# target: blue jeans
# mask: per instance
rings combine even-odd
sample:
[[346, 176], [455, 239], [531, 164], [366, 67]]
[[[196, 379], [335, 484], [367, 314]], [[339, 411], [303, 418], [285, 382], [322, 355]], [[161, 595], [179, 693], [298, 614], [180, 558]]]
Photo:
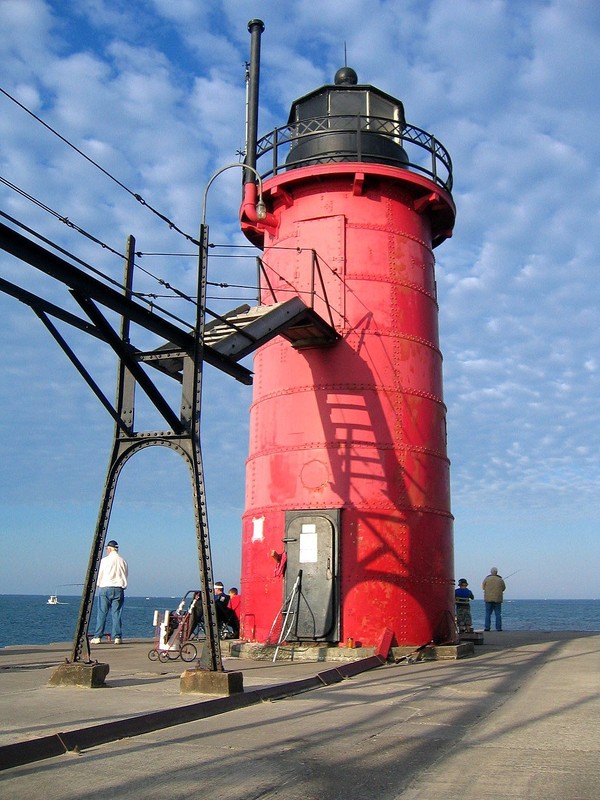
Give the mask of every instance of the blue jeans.
[[121, 619], [124, 600], [124, 590], [119, 587], [105, 587], [99, 589], [98, 596], [98, 603], [96, 629], [95, 628], [94, 637], [101, 638], [104, 632], [104, 627], [109, 610], [111, 611], [112, 621], [112, 640], [121, 637]]
[[489, 631], [491, 627], [491, 617], [493, 612], [495, 616], [495, 626], [497, 631], [502, 631], [502, 622], [501, 611], [502, 603], [485, 601], [485, 619], [484, 628]]

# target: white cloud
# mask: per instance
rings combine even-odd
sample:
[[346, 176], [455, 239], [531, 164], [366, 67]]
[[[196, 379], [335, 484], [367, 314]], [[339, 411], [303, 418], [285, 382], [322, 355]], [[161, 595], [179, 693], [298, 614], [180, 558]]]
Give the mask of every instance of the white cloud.
[[[455, 513], [470, 521], [483, 509], [523, 510], [506, 536], [506, 549], [514, 552], [531, 521], [530, 509], [559, 516], [569, 505], [597, 520], [600, 479], [599, 353], [597, 255], [600, 249], [599, 101], [596, 88], [600, 74], [600, 13], [596, 3], [555, 0], [517, 4], [495, 0], [463, 3], [323, 0], [316, 15], [312, 0], [290, 4], [269, 0], [251, 8], [234, 0], [141, 3], [136, 0], [57, 2], [6, 0], [0, 3], [2, 86], [130, 188], [192, 235], [197, 231], [203, 190], [214, 171], [237, 157], [244, 135], [244, 64], [249, 54], [248, 18], [264, 18], [260, 133], [286, 122], [290, 101], [329, 80], [343, 61], [344, 43], [360, 78], [402, 98], [411, 123], [432, 130], [449, 150], [454, 162], [457, 223], [454, 236], [435, 252]], [[112, 424], [34, 316], [16, 301], [0, 296], [3, 374], [11, 379], [0, 394], [4, 410], [3, 455], [19, 479], [3, 487], [4, 498], [24, 500], [31, 485], [38, 499], [53, 503], [63, 487], [77, 486], [93, 507], [103, 477]], [[191, 252], [190, 244], [11, 102], [0, 95], [0, 173], [121, 252], [128, 233], [134, 233], [143, 252]], [[249, 391], [210, 369], [206, 382], [209, 479], [218, 515], [243, 503], [243, 463], [247, 439]], [[122, 260], [84, 239], [9, 190], [1, 188], [0, 207], [120, 280]], [[235, 169], [219, 177], [207, 198], [212, 241], [243, 241], [238, 229], [239, 173]], [[195, 286], [195, 262], [183, 257], [142, 256], [139, 264], [192, 294]], [[63, 289], [13, 259], [0, 255], [1, 275], [62, 301]], [[82, 337], [76, 341], [109, 395], [113, 390], [113, 357]], [[215, 275], [249, 285], [256, 279], [251, 261], [222, 262], [210, 266]], [[160, 285], [140, 271], [138, 288], [161, 293]], [[188, 319], [193, 312], [185, 303], [158, 299]], [[465, 548], [478, 549], [476, 521], [468, 529]], [[562, 547], [562, 532], [548, 525], [548, 537]], [[232, 498], [227, 475], [234, 474], [240, 491]], [[224, 418], [221, 410], [230, 400], [239, 411]], [[57, 480], [38, 465], [52, 462]], [[37, 460], [34, 476], [28, 466], [32, 452]]]

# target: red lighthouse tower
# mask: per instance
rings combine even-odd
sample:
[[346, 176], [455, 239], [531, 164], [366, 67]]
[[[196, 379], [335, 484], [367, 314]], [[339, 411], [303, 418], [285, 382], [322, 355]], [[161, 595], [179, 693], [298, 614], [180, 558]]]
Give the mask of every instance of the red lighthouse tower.
[[385, 628], [391, 629], [398, 645], [453, 639], [453, 543], [446, 428], [433, 249], [451, 235], [455, 212], [451, 191], [451, 161], [443, 146], [428, 133], [406, 123], [402, 102], [372, 86], [359, 84], [353, 69], [342, 68], [333, 82], [293, 102], [288, 124], [258, 141], [256, 167], [262, 174], [262, 206], [256, 214], [254, 175], [248, 181], [241, 219], [244, 233], [262, 249], [261, 305], [279, 308], [293, 301], [306, 310], [302, 318], [256, 351], [242, 548], [242, 585], [245, 636], [264, 642], [281, 609], [288, 602], [290, 630], [286, 640], [376, 644]]

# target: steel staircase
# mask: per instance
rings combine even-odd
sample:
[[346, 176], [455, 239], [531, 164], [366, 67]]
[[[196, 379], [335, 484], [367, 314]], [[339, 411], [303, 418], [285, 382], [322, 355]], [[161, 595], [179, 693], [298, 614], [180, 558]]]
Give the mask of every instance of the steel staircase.
[[[205, 360], [210, 363], [237, 362], [277, 335], [283, 336], [297, 349], [331, 346], [340, 338], [338, 332], [311, 308], [306, 305], [300, 297], [296, 296], [285, 301], [271, 305], [250, 306], [246, 304], [215, 318], [205, 325], [204, 338]], [[138, 353], [137, 358], [181, 381], [183, 366], [183, 356], [181, 349], [171, 344], [166, 344], [148, 353]]]
[[334, 328], [304, 303], [300, 297], [296, 296], [288, 300], [272, 305], [263, 305], [252, 307], [246, 305], [238, 308], [221, 318], [208, 323], [205, 328], [205, 345], [236, 361], [244, 357], [277, 335], [282, 335], [297, 349], [328, 346], [334, 343], [340, 337]]

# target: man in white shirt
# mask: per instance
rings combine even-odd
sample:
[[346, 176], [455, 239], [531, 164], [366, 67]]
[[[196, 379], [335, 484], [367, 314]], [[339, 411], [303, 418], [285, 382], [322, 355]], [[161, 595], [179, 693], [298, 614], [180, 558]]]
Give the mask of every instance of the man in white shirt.
[[122, 609], [124, 601], [124, 591], [127, 587], [128, 571], [128, 564], [118, 553], [119, 545], [114, 539], [107, 543], [105, 557], [101, 559], [97, 582], [98, 594], [97, 598], [98, 603], [96, 627], [91, 643], [100, 644], [108, 612], [111, 611], [112, 621], [112, 642], [118, 646], [122, 641], [121, 621]]

